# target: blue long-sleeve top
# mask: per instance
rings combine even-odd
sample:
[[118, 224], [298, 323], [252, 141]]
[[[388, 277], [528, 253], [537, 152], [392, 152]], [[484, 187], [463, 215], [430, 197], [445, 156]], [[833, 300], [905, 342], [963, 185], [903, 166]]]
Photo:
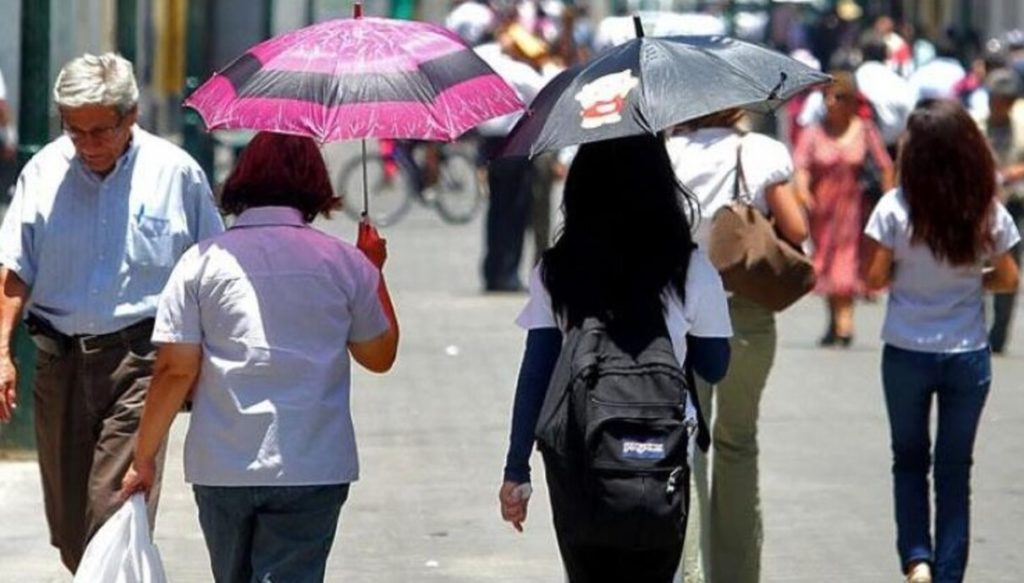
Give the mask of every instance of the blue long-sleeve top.
[[[504, 480], [519, 483], [530, 482], [529, 458], [533, 448], [535, 429], [546, 392], [562, 347], [562, 333], [557, 327], [531, 329], [528, 333], [516, 388], [509, 445], [504, 473]], [[687, 359], [692, 365], [695, 372], [710, 383], [715, 383], [721, 380], [727, 372], [730, 356], [730, 346], [727, 338], [714, 338], [687, 336]]]

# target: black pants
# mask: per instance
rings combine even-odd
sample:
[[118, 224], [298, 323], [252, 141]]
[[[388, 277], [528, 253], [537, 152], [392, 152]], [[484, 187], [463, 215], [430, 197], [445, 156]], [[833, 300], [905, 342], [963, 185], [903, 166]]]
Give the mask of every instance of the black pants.
[[[1017, 292], [993, 293], [993, 310], [991, 327], [989, 333], [989, 343], [993, 352], [998, 353], [1004, 352], [1012, 322]], [[1024, 202], [1015, 199], [1008, 202], [1005, 206], [1020, 230], [1024, 224]], [[1021, 263], [1022, 244], [1018, 244], [1012, 250], [1012, 256], [1019, 267]]]
[[683, 544], [673, 545], [659, 549], [629, 550], [602, 547], [572, 546], [564, 544], [559, 536], [559, 545], [562, 558], [570, 583], [671, 583], [680, 561]]
[[[578, 513], [578, 506], [573, 500], [577, 496], [571, 488], [567, 489], [556, 477], [558, 471], [546, 464], [549, 491], [556, 536], [560, 552], [570, 583], [671, 583], [679, 565], [685, 541], [683, 537], [665, 541], [665, 546], [637, 549], [581, 544], [578, 536], [580, 527], [586, 528], [573, 518], [574, 507]], [[689, 472], [685, 472], [683, 497], [687, 514], [690, 507]], [[681, 532], [685, 533], [685, 523]]]
[[518, 273], [522, 256], [525, 234], [528, 224], [533, 193], [533, 179], [532, 164], [527, 158], [496, 158], [488, 166], [488, 179], [490, 197], [486, 221], [486, 246], [483, 268], [485, 288], [491, 291], [513, 291], [524, 287]]

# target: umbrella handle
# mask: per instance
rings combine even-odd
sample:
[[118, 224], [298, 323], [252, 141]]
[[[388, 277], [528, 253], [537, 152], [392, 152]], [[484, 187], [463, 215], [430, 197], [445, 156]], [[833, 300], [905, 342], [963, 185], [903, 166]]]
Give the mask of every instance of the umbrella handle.
[[364, 218], [368, 217], [368, 188], [367, 165], [367, 157], [366, 140], [362, 138], [361, 143], [362, 175], [363, 197], [364, 208], [362, 214]]

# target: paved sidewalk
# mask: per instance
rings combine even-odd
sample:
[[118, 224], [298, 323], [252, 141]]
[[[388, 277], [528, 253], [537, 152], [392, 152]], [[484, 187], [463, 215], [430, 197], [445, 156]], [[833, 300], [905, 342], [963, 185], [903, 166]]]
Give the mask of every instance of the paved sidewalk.
[[[496, 501], [508, 428], [508, 414], [524, 335], [511, 323], [525, 295], [481, 295], [477, 272], [483, 229], [480, 221], [461, 227], [447, 226], [425, 209], [417, 208], [402, 223], [386, 231], [391, 255], [387, 271], [402, 323], [402, 345], [396, 370], [383, 377], [358, 372], [354, 380], [354, 411], [363, 472], [343, 511], [340, 531], [329, 566], [328, 581], [365, 582], [560, 582], [562, 578], [543, 486], [539, 486], [525, 534], [519, 536], [499, 520]], [[877, 338], [884, 303], [858, 307], [856, 344], [850, 351], [825, 351], [814, 346], [823, 329], [824, 311], [820, 301], [811, 297], [785, 313], [779, 323], [780, 349], [763, 405], [761, 475], [765, 521], [764, 582], [899, 581], [892, 524], [887, 430], [879, 378], [880, 347]], [[987, 583], [1021, 581], [1014, 568], [1024, 563], [1024, 540], [1018, 527], [1024, 522], [1024, 390], [1024, 334], [1018, 324], [1010, 356], [996, 360], [994, 385], [980, 434], [975, 465], [973, 535], [969, 581]], [[0, 461], [0, 582], [66, 582], [55, 552], [48, 544], [35, 464]], [[182, 482], [181, 447], [187, 417], [182, 416], [174, 427], [156, 535], [172, 583], [210, 581], [208, 562], [189, 488]], [[340, 217], [325, 227], [352, 241], [356, 226]]]

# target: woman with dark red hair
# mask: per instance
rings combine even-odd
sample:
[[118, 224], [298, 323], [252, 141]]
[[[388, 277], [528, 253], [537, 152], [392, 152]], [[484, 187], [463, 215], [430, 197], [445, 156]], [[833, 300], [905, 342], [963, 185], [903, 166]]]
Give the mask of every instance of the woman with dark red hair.
[[221, 207], [238, 218], [230, 229], [191, 248], [177, 264], [161, 297], [152, 341], [159, 345], [153, 380], [145, 404], [133, 465], [124, 479], [122, 495], [149, 490], [154, 485], [155, 462], [175, 415], [191, 395], [193, 409], [185, 445], [185, 478], [192, 484], [216, 582], [264, 580], [322, 581], [341, 508], [359, 471], [350, 408], [350, 358], [373, 372], [386, 372], [395, 360], [399, 327], [381, 271], [387, 255], [384, 242], [368, 224], [360, 224], [358, 248], [311, 228], [310, 221], [339, 207], [317, 144], [308, 138], [260, 132], [248, 146], [224, 188]]
[[[1013, 220], [997, 197], [996, 167], [984, 136], [964, 109], [955, 101], [937, 100], [921, 105], [910, 115], [899, 155], [900, 186], [881, 198], [867, 224], [866, 284], [873, 289], [891, 287], [883, 330], [882, 378], [891, 431], [897, 547], [908, 582], [921, 583], [940, 582], [962, 582], [968, 558], [970, 478], [974, 440], [991, 381], [991, 360], [984, 320], [983, 299], [984, 291], [1009, 292], [1017, 290], [1018, 270], [1009, 250], [1021, 240]], [[930, 446], [929, 423], [933, 399], [937, 400], [938, 420], [934, 452]], [[931, 536], [929, 472], [935, 483], [935, 536]]]

